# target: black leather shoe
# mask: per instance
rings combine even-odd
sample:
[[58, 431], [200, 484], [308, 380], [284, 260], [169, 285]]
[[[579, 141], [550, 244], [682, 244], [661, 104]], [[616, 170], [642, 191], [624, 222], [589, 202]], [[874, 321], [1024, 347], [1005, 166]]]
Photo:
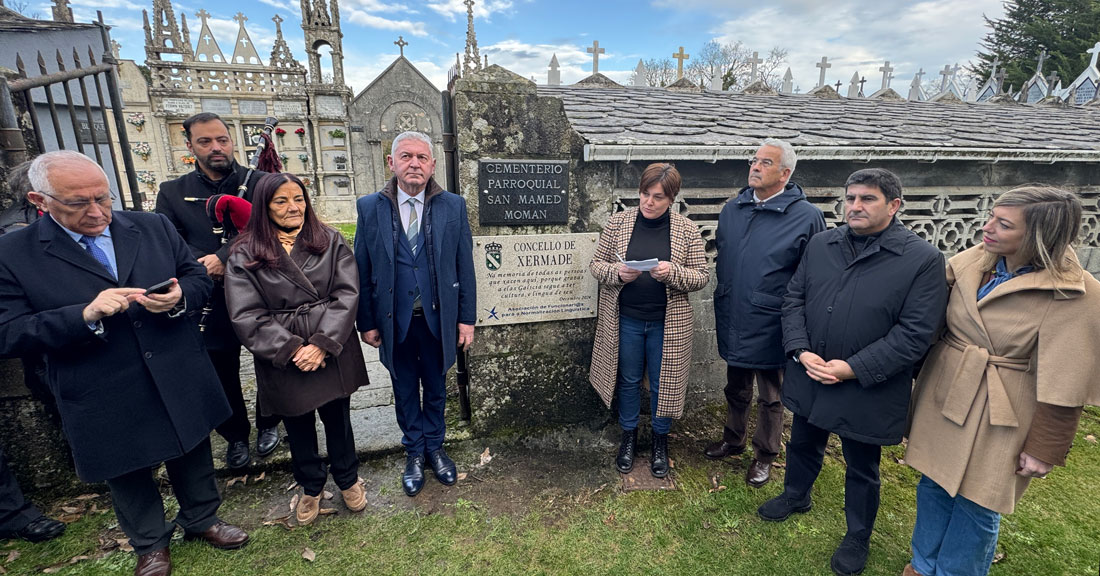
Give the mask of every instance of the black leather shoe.
[[33, 543], [41, 542], [52, 539], [62, 534], [66, 528], [65, 524], [44, 515], [40, 515], [18, 531], [8, 532], [4, 532], [1, 536], [4, 538], [12, 538], [17, 537]]
[[276, 427], [267, 428], [259, 430], [257, 436], [256, 445], [257, 455], [260, 457], [265, 457], [271, 454], [280, 443], [280, 438], [277, 425]]
[[627, 474], [633, 469], [637, 438], [637, 429], [627, 431], [622, 431], [621, 441], [616, 461], [616, 467], [619, 472], [623, 474]]
[[739, 446], [727, 443], [723, 440], [721, 440], [707, 445], [704, 451], [705, 457], [712, 460], [717, 460], [730, 456], [741, 455], [745, 450], [745, 445]]
[[227, 448], [226, 457], [226, 464], [229, 469], [237, 470], [245, 467], [249, 465], [250, 461], [249, 447], [247, 441], [236, 441], [230, 443]]
[[808, 494], [804, 500], [794, 500], [787, 497], [784, 493], [767, 501], [758, 508], [758, 514], [763, 520], [777, 522], [785, 521], [792, 513], [804, 513], [810, 511], [812, 507], [812, 499]]
[[406, 465], [402, 478], [402, 486], [407, 496], [414, 497], [420, 492], [424, 485], [425, 480], [424, 471], [425, 458], [423, 454], [418, 454], [414, 455], [407, 455]]
[[769, 463], [762, 462], [754, 458], [746, 473], [746, 484], [752, 487], [761, 487], [769, 481], [770, 477], [770, 473], [772, 465]]
[[651, 473], [654, 477], [663, 478], [667, 476], [669, 472], [668, 435], [653, 433], [653, 445], [651, 457]]
[[441, 446], [440, 448], [431, 452], [428, 456], [428, 460], [437, 480], [443, 484], [449, 486], [454, 485], [457, 481], [457, 476], [456, 465], [449, 457]]
[[830, 566], [834, 573], [839, 576], [854, 576], [862, 573], [865, 567], [869, 551], [869, 541], [846, 535], [832, 556]]

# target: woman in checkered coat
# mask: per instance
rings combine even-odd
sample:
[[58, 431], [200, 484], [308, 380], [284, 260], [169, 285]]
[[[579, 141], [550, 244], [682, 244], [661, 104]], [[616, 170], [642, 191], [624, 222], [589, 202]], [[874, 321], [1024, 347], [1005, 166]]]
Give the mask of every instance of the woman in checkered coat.
[[[590, 264], [590, 271], [600, 284], [597, 327], [589, 380], [609, 408], [616, 389], [619, 395], [619, 421], [623, 434], [615, 467], [622, 473], [628, 473], [633, 467], [641, 400], [640, 387], [644, 371], [648, 370], [653, 434], [653, 446], [650, 463], [652, 475], [665, 478], [669, 469], [667, 441], [672, 419], [682, 415], [691, 358], [694, 320], [687, 293], [701, 289], [708, 283], [709, 273], [699, 229], [692, 221], [670, 210], [681, 184], [680, 174], [672, 164], [658, 163], [649, 165], [642, 175], [639, 187], [639, 208], [613, 214], [602, 232], [597, 250]], [[657, 265], [645, 272], [626, 266], [624, 261], [658, 259]]]

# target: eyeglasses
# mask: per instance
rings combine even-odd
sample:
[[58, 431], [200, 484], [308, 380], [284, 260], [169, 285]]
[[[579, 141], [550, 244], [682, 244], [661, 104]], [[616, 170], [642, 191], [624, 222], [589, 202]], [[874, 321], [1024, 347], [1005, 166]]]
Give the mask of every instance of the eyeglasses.
[[775, 164], [771, 159], [762, 159], [753, 157], [753, 158], [748, 160], [749, 167], [751, 167], [759, 163], [765, 168], [769, 168]]
[[92, 204], [96, 204], [103, 208], [110, 208], [113, 203], [113, 199], [111, 195], [99, 197], [91, 200], [66, 201], [59, 198], [55, 195], [50, 193], [40, 192], [42, 194], [51, 198], [56, 202], [65, 206], [75, 211], [86, 211]]

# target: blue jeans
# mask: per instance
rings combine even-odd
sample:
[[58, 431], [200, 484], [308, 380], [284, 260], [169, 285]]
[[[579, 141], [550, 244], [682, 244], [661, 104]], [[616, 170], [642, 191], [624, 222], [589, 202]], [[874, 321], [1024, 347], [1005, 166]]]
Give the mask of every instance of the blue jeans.
[[641, 400], [640, 384], [644, 370], [648, 368], [652, 422], [652, 431], [657, 434], [668, 434], [671, 427], [671, 418], [656, 418], [658, 399], [664, 326], [662, 321], [644, 321], [620, 315], [619, 320], [619, 362], [618, 367], [619, 421], [621, 428], [625, 431], [635, 430], [638, 426]]
[[952, 497], [942, 488], [926, 476], [922, 476], [917, 488], [917, 516], [911, 543], [913, 554], [912, 567], [923, 576], [987, 576], [993, 558], [999, 532], [1000, 514], [979, 505], [960, 495]]

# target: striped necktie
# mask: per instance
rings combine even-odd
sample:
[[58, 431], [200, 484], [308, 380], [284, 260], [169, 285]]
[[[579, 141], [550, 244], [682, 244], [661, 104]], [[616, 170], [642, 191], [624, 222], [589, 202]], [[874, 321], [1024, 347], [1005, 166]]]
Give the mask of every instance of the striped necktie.
[[105, 268], [112, 278], [117, 281], [117, 276], [104, 250], [95, 244], [95, 237], [84, 235], [78, 241], [84, 245], [88, 253]]
[[[414, 196], [405, 201], [409, 207], [409, 216], [406, 231], [407, 238], [410, 245], [411, 251], [415, 258], [417, 249], [419, 224], [416, 211], [417, 200]], [[415, 290], [413, 305], [414, 310], [422, 308], [419, 286]]]
[[409, 206], [409, 216], [406, 231], [407, 238], [413, 253], [415, 257], [417, 247], [418, 237], [418, 230], [419, 226], [416, 208], [416, 198], [410, 197], [406, 202]]

